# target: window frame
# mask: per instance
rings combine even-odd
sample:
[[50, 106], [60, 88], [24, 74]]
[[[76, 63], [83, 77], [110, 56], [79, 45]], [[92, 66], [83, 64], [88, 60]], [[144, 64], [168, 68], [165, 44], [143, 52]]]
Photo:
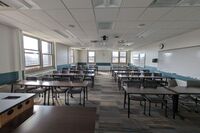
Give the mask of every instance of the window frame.
[[[23, 51], [24, 55], [23, 53], [24, 61], [24, 67], [25, 71], [29, 73], [39, 71], [48, 69], [56, 67], [55, 66], [55, 60], [54, 53], [55, 55], [54, 51], [54, 47], [53, 42], [49, 41], [33, 36], [25, 34], [23, 34], [23, 45], [22, 43], [23, 49]], [[38, 51], [39, 59], [39, 65], [34, 65], [26, 66], [26, 64], [25, 53], [29, 53], [24, 51], [26, 50], [37, 51]], [[38, 41], [38, 50], [26, 49], [24, 47], [24, 36], [25, 36], [39, 40]], [[51, 54], [47, 53], [42, 53], [42, 41], [47, 42], [51, 44]], [[52, 57], [52, 65], [50, 66], [43, 66], [43, 55], [51, 55]]]
[[[70, 55], [69, 55], [69, 58], [70, 58], [70, 64], [74, 64], [75, 61], [74, 61], [74, 57], [76, 57], [74, 56], [74, 49], [70, 49], [70, 53], [69, 53]], [[73, 57], [73, 60], [72, 60]], [[73, 54], [72, 53], [73, 53]], [[72, 54], [72, 55], [71, 54]]]
[[[122, 64], [126, 64], [127, 62], [127, 52], [125, 51], [119, 51], [119, 63]], [[121, 62], [120, 60], [121, 58], [125, 58], [125, 62]], [[125, 56], [121, 56], [121, 52], [125, 52]]]
[[[95, 64], [96, 62], [96, 51], [92, 50], [88, 50], [90, 51], [87, 51], [87, 62], [90, 64]], [[94, 56], [91, 57], [94, 57], [94, 62], [89, 62], [89, 52], [94, 52]]]
[[[47, 68], [55, 66], [53, 64], [54, 64], [53, 57], [54, 56], [53, 52], [54, 54], [53, 49], [53, 43], [52, 42], [41, 39], [40, 38], [41, 46], [41, 64], [42, 68]], [[44, 66], [43, 57], [43, 55], [51, 55], [52, 56], [52, 65], [50, 66]], [[51, 46], [51, 53], [43, 53], [42, 50], [42, 42], [46, 42], [50, 44]]]
[[[127, 51], [112, 51], [111, 55], [111, 59], [113, 64], [127, 64], [127, 55]], [[117, 52], [118, 53], [118, 57], [115, 57], [113, 56], [113, 52]], [[121, 62], [120, 60], [121, 58], [125, 58], [126, 61], [125, 62]], [[121, 52], [125, 52], [126, 54], [125, 56], [121, 56], [120, 52], [121, 54]], [[118, 62], [113, 62], [113, 58], [117, 58], [118, 60]]]

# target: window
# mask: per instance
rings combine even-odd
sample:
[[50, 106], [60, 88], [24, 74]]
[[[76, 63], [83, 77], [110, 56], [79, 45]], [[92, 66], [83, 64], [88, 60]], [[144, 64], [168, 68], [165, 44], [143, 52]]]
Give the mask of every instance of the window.
[[93, 51], [88, 51], [88, 63], [95, 63], [95, 52]]
[[112, 53], [112, 63], [126, 63], [126, 52], [122, 52], [114, 51]]
[[53, 52], [52, 47], [53, 47], [52, 43], [46, 41], [42, 41], [38, 38], [31, 37], [26, 35], [23, 35], [24, 54], [25, 58], [25, 69], [28, 70], [37, 69], [42, 68], [49, 67], [53, 66]]
[[72, 48], [70, 51], [70, 63], [72, 63], [73, 65], [74, 61], [74, 50]]
[[113, 51], [112, 54], [112, 63], [118, 63], [120, 61], [118, 60], [119, 56], [118, 51]]
[[126, 52], [120, 52], [119, 62], [122, 63], [126, 63]]
[[134, 53], [136, 52], [131, 52], [131, 63], [136, 66], [144, 67], [145, 65], [145, 53], [136, 53], [138, 52]]
[[27, 36], [23, 36], [24, 45], [25, 59], [25, 67], [38, 67], [40, 65], [39, 50], [39, 43], [38, 39], [29, 37]]
[[51, 43], [46, 41], [42, 41], [41, 46], [42, 44], [42, 53], [43, 67], [47, 67], [52, 66], [53, 62], [52, 64], [52, 57], [53, 59], [52, 55], [53, 57], [52, 52], [52, 44]]

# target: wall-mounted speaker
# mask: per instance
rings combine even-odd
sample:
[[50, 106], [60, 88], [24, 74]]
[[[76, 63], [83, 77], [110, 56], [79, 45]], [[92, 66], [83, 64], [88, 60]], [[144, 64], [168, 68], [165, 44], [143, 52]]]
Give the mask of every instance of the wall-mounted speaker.
[[158, 58], [154, 58], [153, 60], [152, 58], [152, 63], [158, 63]]

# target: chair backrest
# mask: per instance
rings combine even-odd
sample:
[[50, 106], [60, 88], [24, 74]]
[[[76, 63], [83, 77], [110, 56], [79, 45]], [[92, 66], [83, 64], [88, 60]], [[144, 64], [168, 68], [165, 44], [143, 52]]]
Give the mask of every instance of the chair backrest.
[[60, 73], [60, 71], [53, 71], [53, 73]]
[[52, 81], [55, 80], [51, 77], [42, 77], [42, 81]]
[[162, 73], [153, 73], [154, 76], [162, 76]]
[[30, 77], [26, 77], [26, 80], [34, 80], [34, 81], [38, 79], [37, 77], [31, 76]]
[[168, 83], [168, 87], [174, 87], [178, 86], [178, 85], [175, 79], [171, 79], [167, 81]]
[[141, 82], [142, 84], [141, 80], [127, 80], [129, 81], [124, 81], [124, 84], [128, 85], [126, 86], [129, 87], [133, 87], [140, 88], [141, 86]]
[[57, 78], [54, 80], [60, 81], [64, 81], [69, 82], [70, 81], [70, 77], [59, 77], [61, 78]]
[[149, 73], [151, 71], [149, 70], [146, 69], [142, 70], [144, 73]]
[[145, 76], [152, 76], [152, 73], [146, 72], [142, 74]]
[[136, 72], [134, 71], [133, 75], [140, 76], [141, 74], [142, 73]]
[[157, 88], [158, 87], [158, 83], [154, 80], [144, 80], [143, 85], [144, 88]]
[[69, 73], [69, 70], [68, 69], [64, 69], [63, 71], [62, 69], [62, 73]]
[[187, 83], [187, 87], [191, 87], [200, 88], [200, 81], [198, 80], [188, 80]]

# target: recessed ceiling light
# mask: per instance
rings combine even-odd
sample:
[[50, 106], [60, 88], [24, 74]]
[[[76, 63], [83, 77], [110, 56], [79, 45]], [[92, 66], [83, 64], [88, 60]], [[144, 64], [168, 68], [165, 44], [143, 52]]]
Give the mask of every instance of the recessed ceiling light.
[[143, 24], [139, 24], [138, 27], [139, 28], [141, 28], [145, 26], [145, 24], [141, 23]]
[[76, 26], [72, 24], [67, 25], [71, 28], [74, 28]]

